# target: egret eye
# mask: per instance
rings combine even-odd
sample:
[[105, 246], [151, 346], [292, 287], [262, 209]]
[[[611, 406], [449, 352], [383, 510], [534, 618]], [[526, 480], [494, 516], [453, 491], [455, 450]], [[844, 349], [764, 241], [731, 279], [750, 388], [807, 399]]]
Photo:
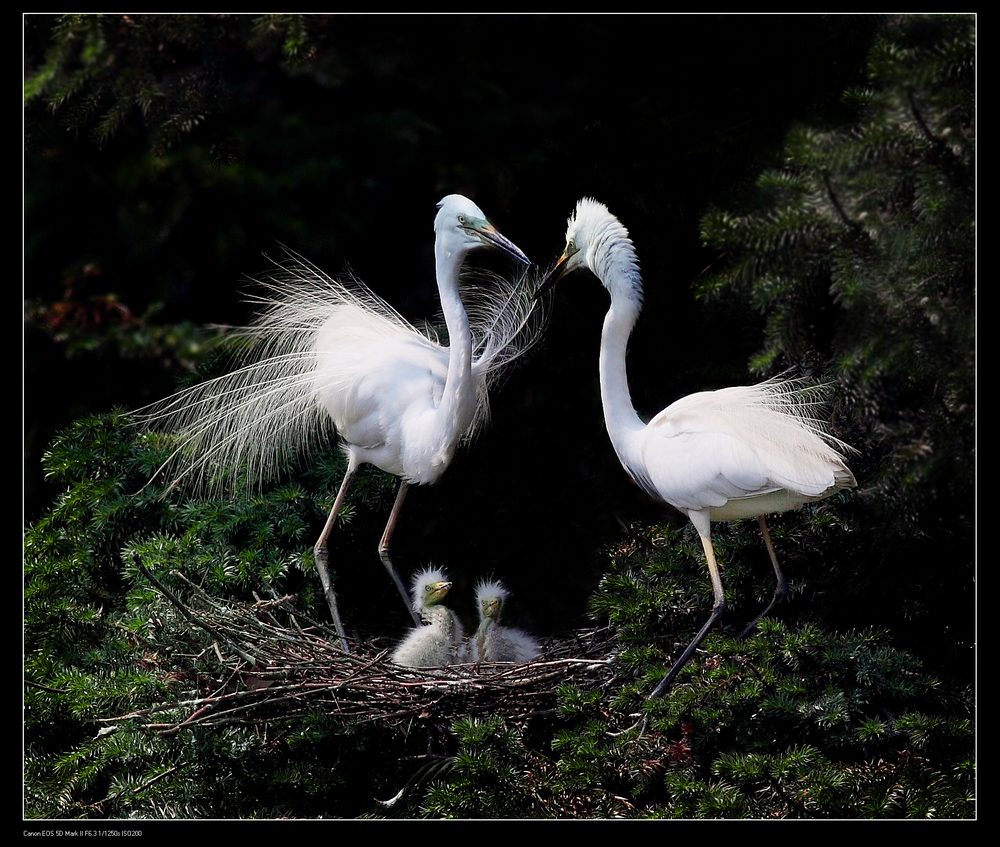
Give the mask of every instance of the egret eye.
[[574, 239], [570, 239], [567, 244], [566, 253], [571, 254], [577, 252], [578, 248]]
[[464, 226], [467, 224], [467, 220], [465, 216], [459, 213], [458, 218], [459, 225]]

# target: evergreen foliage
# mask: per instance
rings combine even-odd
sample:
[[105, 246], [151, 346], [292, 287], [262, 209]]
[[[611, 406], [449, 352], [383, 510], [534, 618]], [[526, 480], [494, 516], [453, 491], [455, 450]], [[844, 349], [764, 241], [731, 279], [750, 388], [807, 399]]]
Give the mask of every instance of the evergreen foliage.
[[[87, 132], [100, 147], [112, 140], [130, 119], [138, 118], [148, 130], [153, 151], [161, 155], [213, 116], [242, 90], [233, 79], [253, 69], [252, 59], [265, 60], [274, 57], [294, 68], [317, 54], [312, 33], [328, 26], [324, 17], [304, 15], [115, 15], [69, 14], [50, 19], [34, 19], [33, 25], [51, 25], [43, 61], [25, 79], [24, 98], [29, 110], [43, 106], [73, 132]], [[214, 148], [214, 159], [220, 164], [231, 158], [224, 144]]]
[[[837, 434], [862, 451], [851, 463], [861, 488], [775, 520], [771, 531], [790, 582], [790, 598], [744, 642], [732, 637], [769, 599], [774, 578], [753, 524], [719, 525], [715, 537], [730, 610], [663, 699], [649, 704], [644, 697], [704, 620], [712, 601], [700, 543], [689, 527], [637, 526], [610, 549], [590, 615], [615, 633], [617, 678], [602, 688], [561, 687], [552, 705], [525, 719], [504, 714], [444, 721], [430, 709], [405, 729], [344, 721], [317, 709], [289, 720], [156, 731], [129, 714], [155, 705], [174, 726], [191, 713], [183, 704], [213, 691], [211, 643], [139, 573], [138, 562], [183, 598], [192, 588], [235, 602], [295, 593], [298, 607], [326, 616], [310, 553], [344, 470], [337, 451], [258, 496], [237, 490], [224, 500], [195, 499], [147, 482], [172, 448], [170, 438], [138, 435], [121, 413], [79, 418], [45, 452], [44, 471], [56, 497], [26, 532], [24, 592], [25, 817], [32, 818], [357, 817], [969, 818], [975, 814], [975, 745], [972, 695], [974, 486], [974, 21], [969, 15], [880, 18], [864, 82], [788, 135], [780, 156], [744, 195], [703, 217], [702, 241], [719, 259], [697, 285], [706, 310], [751, 335], [756, 314], [764, 336], [750, 368], [763, 375], [789, 367], [835, 383]], [[471, 160], [455, 160], [439, 108], [356, 113], [302, 132], [298, 115], [280, 110], [294, 80], [308, 80], [302, 101], [343, 86], [363, 66], [386, 90], [401, 81], [435, 104], [437, 78], [412, 56], [408, 30], [393, 33], [384, 52], [332, 38], [343, 22], [320, 16], [62, 16], [28, 20], [25, 92], [29, 172], [27, 253], [38, 284], [28, 321], [60, 346], [61, 391], [31, 377], [32, 331], [26, 384], [43, 385], [66, 416], [78, 373], [116, 374], [101, 358], [126, 358], [146, 369], [192, 371], [207, 350], [190, 323], [159, 327], [155, 301], [196, 274], [181, 246], [200, 237], [194, 195], [213, 210], [240, 208], [240, 225], [221, 225], [199, 259], [199, 280], [231, 273], [238, 250], [284, 238], [307, 252], [328, 236], [267, 199], [289, 194], [328, 207], [327, 185], [341, 186], [329, 230], [354, 238], [415, 167], [417, 147], [430, 149], [425, 190], [472, 180]], [[576, 116], [590, 78], [540, 110], [515, 96], [491, 113], [469, 155], [502, 185], [547, 167], [538, 138]], [[369, 563], [391, 501], [391, 480], [374, 472], [359, 477], [339, 527], [334, 564], [344, 585]], [[481, 114], [500, 92], [486, 56], [460, 87], [458, 113]], [[369, 173], [351, 174], [351, 152], [374, 145], [387, 170], [380, 191]], [[101, 215], [52, 215], [66, 182]], [[530, 120], [537, 129], [517, 161], [505, 127]], [[581, 167], [566, 143], [557, 179], [576, 190]], [[602, 163], [596, 178], [629, 185], [629, 163]], [[636, 189], [636, 208], [647, 208], [664, 183], [653, 179]], [[619, 135], [599, 122], [585, 129], [603, 150]], [[93, 144], [121, 154], [112, 170], [95, 166]], [[47, 255], [52, 244], [76, 244], [77, 264]], [[698, 366], [716, 374], [734, 368], [725, 351]], [[52, 142], [54, 125], [70, 132], [80, 147]], [[107, 184], [129, 187], [120, 205], [109, 204]], [[136, 301], [106, 293], [128, 284], [142, 293]], [[650, 720], [645, 735], [626, 730], [640, 713]], [[349, 612], [366, 632], [365, 599]], [[640, 99], [644, 114], [655, 115], [661, 101]], [[580, 19], [569, 44], [596, 24]], [[514, 508], [495, 522], [515, 531]], [[160, 387], [136, 378], [152, 400]], [[552, 571], [578, 566], [564, 555]], [[87, 402], [104, 396], [87, 384]], [[471, 46], [460, 57], [474, 69]]]
[[[877, 39], [869, 58], [867, 83], [844, 92], [840, 114], [797, 127], [789, 134], [779, 165], [762, 173], [739, 209], [715, 209], [702, 222], [702, 240], [723, 259], [699, 284], [700, 294], [709, 302], [725, 297], [729, 308], [758, 311], [765, 318], [764, 345], [749, 363], [757, 374], [793, 366], [834, 382], [842, 437], [862, 452], [851, 464], [862, 484], [852, 516], [854, 533], [842, 542], [840, 560], [859, 563], [853, 578], [857, 594], [893, 598], [882, 619], [923, 649], [938, 649], [941, 660], [968, 675], [972, 632], [975, 400], [974, 229], [974, 19], [970, 16], [907, 16], [893, 19]], [[945, 644], [927, 644], [928, 632], [937, 640], [946, 625]]]
[[[592, 603], [596, 617], [607, 616], [620, 635], [622, 682], [620, 691], [584, 691], [568, 686], [561, 692], [559, 712], [544, 731], [537, 725], [517, 733], [501, 718], [455, 724], [458, 751], [446, 776], [432, 782], [422, 802], [421, 812], [435, 816], [488, 817], [856, 818], [963, 818], [974, 814], [974, 771], [971, 693], [946, 687], [926, 673], [915, 656], [895, 648], [885, 630], [830, 633], [814, 622], [791, 626], [767, 618], [746, 642], [719, 632], [705, 639], [702, 658], [687, 667], [667, 697], [649, 704], [643, 698], [669, 666], [669, 649], [679, 651], [702, 620], [710, 591], [697, 603], [681, 606], [667, 600], [688, 593], [692, 571], [702, 567], [696, 534], [660, 529], [612, 555], [609, 571]], [[651, 715], [650, 729], [639, 739], [634, 729], [620, 733], [637, 706]], [[678, 635], [667, 644], [649, 637], [661, 629]], [[668, 608], [670, 612], [659, 625], [650, 619]]]
[[[157, 483], [145, 484], [171, 449], [168, 437], [137, 436], [124, 415], [114, 414], [80, 420], [57, 438], [44, 458], [47, 475], [65, 489], [51, 510], [28, 530], [25, 542], [25, 632], [26, 812], [27, 816], [166, 817], [284, 815], [312, 789], [297, 785], [292, 773], [304, 763], [277, 763], [268, 755], [274, 744], [240, 729], [197, 738], [183, 733], [172, 739], [139, 730], [128, 721], [110, 725], [98, 720], [175, 698], [179, 701], [198, 695], [202, 686], [194, 659], [204, 648], [202, 634], [180, 619], [177, 612], [137, 574], [136, 559], [165, 583], [184, 593], [186, 586], [179, 573], [214, 596], [249, 599], [296, 592], [303, 606], [325, 608], [318, 583], [304, 576], [311, 568], [311, 544], [329, 509], [344, 464], [336, 450], [297, 479], [253, 498], [238, 490], [225, 500], [170, 500]], [[379, 475], [364, 475], [350, 507], [342, 514], [344, 551], [352, 550], [351, 520], [358, 511], [385, 511], [392, 489]], [[259, 791], [276, 805], [230, 808], [234, 799], [220, 785], [234, 778], [246, 781], [246, 799], [254, 796], [254, 779], [265, 780]], [[278, 746], [312, 750], [316, 736], [329, 739], [320, 714]], [[364, 755], [353, 740], [341, 739], [342, 756]], [[323, 779], [343, 780], [335, 771]], [[314, 790], [325, 796], [325, 781]], [[253, 756], [263, 757], [256, 772]]]
[[[690, 591], [703, 580], [700, 549], [693, 532], [660, 527], [640, 532], [610, 555], [608, 573], [593, 601], [593, 614], [618, 631], [620, 678], [606, 690], [561, 689], [556, 710], [543, 710], [522, 721], [499, 715], [442, 725], [431, 713], [410, 732], [372, 723], [347, 725], [320, 710], [254, 727], [194, 726], [156, 731], [127, 716], [138, 709], [164, 703], [164, 728], [185, 718], [183, 703], [206, 693], [205, 637], [139, 575], [137, 560], [183, 597], [187, 579], [216, 597], [248, 598], [296, 589], [303, 604], [323, 605], [315, 580], [303, 580], [311, 527], [321, 521], [339, 473], [339, 460], [262, 495], [225, 501], [164, 499], [154, 484], [139, 490], [169, 448], [162, 438], [137, 437], [121, 414], [81, 420], [59, 438], [46, 455], [46, 471], [67, 487], [52, 511], [30, 529], [26, 541], [25, 621], [26, 809], [27, 817], [282, 817], [387, 814], [375, 801], [407, 786], [388, 814], [445, 817], [969, 817], [973, 811], [973, 760], [970, 694], [929, 676], [914, 655], [895, 649], [886, 631], [831, 633], [815, 622], [792, 626], [768, 619], [743, 643], [723, 632], [712, 635], [666, 699], [646, 704], [643, 697], [704, 615], [709, 593]], [[738, 567], [753, 539], [736, 532], [719, 544], [720, 558], [736, 585], [744, 584]], [[651, 715], [651, 729], [643, 738], [621, 730], [638, 705]], [[365, 495], [385, 507], [390, 487], [369, 481]], [[355, 505], [377, 529], [379, 509], [367, 509], [364, 498]], [[736, 603], [736, 616], [754, 611]]]

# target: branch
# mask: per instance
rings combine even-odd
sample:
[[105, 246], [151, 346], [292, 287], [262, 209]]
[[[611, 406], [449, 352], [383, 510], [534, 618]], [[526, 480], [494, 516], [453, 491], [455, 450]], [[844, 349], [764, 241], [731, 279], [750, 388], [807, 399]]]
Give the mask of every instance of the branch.
[[965, 184], [968, 180], [968, 170], [961, 160], [940, 137], [933, 133], [917, 105], [914, 94], [912, 89], [907, 89], [906, 95], [911, 112], [922, 133], [929, 142], [937, 160], [943, 170], [958, 183]]
[[828, 171], [822, 170], [821, 175], [830, 200], [843, 224], [853, 231], [858, 231], [858, 224], [850, 219], [845, 212], [833, 188]]
[[48, 686], [26, 679], [24, 684], [30, 687], [37, 688], [51, 693], [60, 694], [65, 694], [69, 693], [67, 689], [61, 689]]
[[[237, 654], [252, 666], [256, 664], [256, 658], [242, 651], [240, 647], [232, 642], [212, 627], [196, 618], [165, 586], [143, 565], [138, 555], [133, 555], [133, 559], [137, 567], [165, 598], [175, 606], [186, 619], [194, 625], [206, 631], [215, 638], [229, 642]], [[178, 570], [171, 573], [179, 574]], [[186, 580], [182, 574], [180, 576]]]

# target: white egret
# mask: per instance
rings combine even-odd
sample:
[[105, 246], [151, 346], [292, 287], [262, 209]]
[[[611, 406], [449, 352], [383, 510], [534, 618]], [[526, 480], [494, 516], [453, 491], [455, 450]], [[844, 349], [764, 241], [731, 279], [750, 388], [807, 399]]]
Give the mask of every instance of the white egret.
[[[245, 343], [241, 368], [180, 392], [139, 412], [146, 427], [178, 431], [182, 442], [156, 474], [169, 473], [173, 480], [221, 491], [243, 474], [252, 486], [273, 475], [286, 457], [326, 448], [334, 428], [347, 458], [347, 468], [326, 523], [314, 547], [317, 570], [343, 649], [348, 647], [328, 569], [328, 540], [359, 466], [366, 462], [400, 478], [399, 488], [377, 551], [408, 609], [411, 602], [390, 558], [391, 539], [409, 485], [434, 484], [449, 465], [460, 441], [468, 438], [488, 414], [488, 390], [504, 367], [530, 348], [542, 328], [528, 286], [496, 277], [492, 286], [473, 289], [460, 296], [459, 273], [466, 256], [477, 247], [496, 246], [527, 266], [526, 255], [491, 225], [482, 210], [468, 198], [453, 194], [441, 199], [434, 224], [436, 276], [449, 345], [442, 345], [432, 330], [419, 331], [358, 280], [344, 284], [290, 252], [262, 282], [265, 291], [254, 299], [264, 308], [253, 325], [234, 333]], [[401, 222], [390, 220], [387, 231]]]
[[533, 637], [519, 629], [500, 625], [499, 621], [503, 606], [510, 594], [508, 590], [498, 581], [489, 580], [478, 583], [476, 590], [476, 603], [480, 618], [480, 624], [470, 644], [472, 661], [525, 663], [534, 660], [540, 652], [540, 647]]
[[456, 614], [441, 603], [453, 585], [439, 568], [427, 568], [415, 574], [412, 591], [412, 610], [427, 625], [418, 625], [410, 631], [392, 654], [392, 662], [408, 667], [437, 667], [451, 664], [464, 658], [463, 628]]
[[662, 696], [725, 609], [724, 591], [710, 536], [710, 523], [757, 516], [778, 583], [769, 606], [744, 631], [744, 635], [788, 591], [763, 515], [793, 509], [857, 484], [842, 455], [850, 447], [828, 433], [823, 423], [811, 417], [818, 396], [799, 380], [772, 379], [755, 385], [695, 393], [675, 401], [646, 423], [637, 415], [630, 398], [626, 370], [626, 346], [642, 306], [642, 285], [636, 252], [625, 227], [600, 202], [587, 198], [580, 200], [567, 226], [565, 250], [538, 291], [539, 295], [567, 273], [579, 268], [589, 269], [610, 292], [611, 304], [603, 325], [599, 370], [602, 404], [608, 433], [616, 454], [630, 477], [649, 495], [675, 507], [688, 516], [701, 538], [715, 598], [711, 616], [649, 697]]

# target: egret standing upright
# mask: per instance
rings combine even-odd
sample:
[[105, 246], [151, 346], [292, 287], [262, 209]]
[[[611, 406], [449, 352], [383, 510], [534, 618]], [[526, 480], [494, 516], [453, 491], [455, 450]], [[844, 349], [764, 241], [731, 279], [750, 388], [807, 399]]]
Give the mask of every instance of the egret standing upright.
[[345, 650], [349, 648], [328, 569], [328, 540], [358, 467], [367, 462], [402, 480], [377, 551], [412, 616], [420, 624], [389, 555], [392, 536], [409, 485], [434, 484], [449, 465], [457, 447], [488, 415], [488, 389], [502, 369], [533, 345], [542, 327], [525, 285], [496, 278], [493, 286], [468, 293], [469, 311], [460, 296], [459, 273], [466, 256], [477, 247], [496, 246], [524, 264], [531, 264], [523, 252], [495, 229], [477, 205], [461, 195], [448, 195], [440, 201], [434, 225], [437, 284], [448, 336], [448, 347], [441, 344], [433, 332], [420, 332], [359, 281], [349, 285], [334, 279], [291, 252], [263, 282], [265, 293], [254, 298], [264, 309], [253, 325], [236, 333], [249, 342], [244, 353], [246, 364], [232, 372], [183, 391], [139, 412], [146, 426], [179, 431], [182, 441], [158, 472], [217, 489], [244, 473], [252, 485], [273, 474], [283, 458], [303, 450], [324, 448], [333, 424], [347, 458], [347, 468], [326, 523], [314, 547], [316, 565], [337, 633]]
[[778, 583], [771, 601], [744, 631], [743, 635], [786, 594], [787, 588], [763, 515], [793, 509], [857, 485], [841, 451], [852, 449], [828, 433], [824, 425], [809, 414], [816, 401], [801, 380], [769, 380], [755, 385], [695, 393], [677, 400], [647, 422], [642, 421], [631, 403], [625, 365], [627, 343], [642, 306], [642, 286], [637, 255], [626, 229], [605, 205], [584, 197], [568, 222], [565, 250], [537, 293], [541, 294], [566, 274], [580, 267], [590, 270], [610, 292], [611, 304], [603, 325], [599, 370], [602, 403], [607, 430], [617, 456], [630, 477], [650, 496], [674, 506], [688, 516], [701, 538], [714, 593], [711, 616], [650, 695], [650, 699], [663, 695], [725, 609], [724, 591], [711, 539], [710, 523], [757, 516]]

